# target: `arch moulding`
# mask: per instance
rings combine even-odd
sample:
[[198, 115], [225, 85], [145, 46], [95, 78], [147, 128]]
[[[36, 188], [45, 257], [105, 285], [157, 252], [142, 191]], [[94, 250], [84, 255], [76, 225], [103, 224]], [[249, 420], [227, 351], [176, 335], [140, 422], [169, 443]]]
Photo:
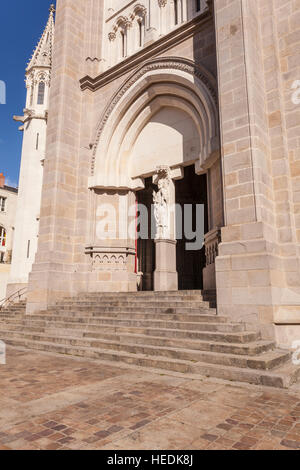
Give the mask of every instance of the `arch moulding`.
[[[208, 124], [202, 124], [208, 129], [206, 135], [206, 142], [202, 142], [203, 148], [205, 147], [205, 156], [202, 162], [213, 154], [219, 154], [219, 137], [217, 91], [217, 81], [207, 70], [188, 59], [173, 57], [155, 58], [143, 63], [123, 84], [117, 91], [109, 102], [96, 127], [93, 141], [90, 145], [92, 154], [91, 161], [91, 175], [89, 183], [89, 188], [105, 188], [105, 178], [97, 179], [97, 169], [105, 164], [105, 159], [109, 153], [109, 146], [114, 137], [122, 118], [130, 108], [134, 108], [144, 94], [151, 95], [151, 86], [161, 84], [170, 84], [170, 96], [174, 87], [173, 94], [176, 97], [176, 87], [180, 86], [185, 93], [190, 90], [191, 96], [190, 102], [196, 109], [195, 101], [198, 100], [198, 109], [205, 110], [199, 114], [199, 120], [204, 120], [206, 114]], [[136, 119], [143, 111], [142, 106], [136, 113]], [[116, 183], [114, 187], [125, 187]], [[145, 100], [143, 106], [150, 105]], [[133, 187], [128, 184], [128, 188]]]

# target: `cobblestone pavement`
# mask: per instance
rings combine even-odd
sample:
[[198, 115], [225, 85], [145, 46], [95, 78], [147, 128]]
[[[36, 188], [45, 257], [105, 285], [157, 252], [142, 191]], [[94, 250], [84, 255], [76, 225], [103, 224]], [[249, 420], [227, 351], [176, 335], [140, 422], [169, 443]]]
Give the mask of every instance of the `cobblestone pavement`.
[[12, 348], [7, 349], [7, 365], [0, 365], [0, 450], [34, 449], [131, 449], [181, 449], [300, 449], [300, 386], [289, 391], [231, 384], [211, 379], [195, 380], [181, 376], [158, 374], [93, 361]]

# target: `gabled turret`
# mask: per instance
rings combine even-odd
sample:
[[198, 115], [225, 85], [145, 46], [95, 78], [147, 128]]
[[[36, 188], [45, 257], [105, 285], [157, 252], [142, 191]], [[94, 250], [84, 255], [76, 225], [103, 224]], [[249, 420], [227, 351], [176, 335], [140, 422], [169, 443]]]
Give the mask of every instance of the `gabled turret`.
[[26, 69], [26, 86], [28, 90], [27, 95], [25, 117], [27, 113], [30, 116], [29, 110], [39, 114], [42, 112], [46, 112], [48, 107], [48, 95], [50, 84], [53, 45], [54, 41], [54, 17], [55, 9], [54, 5], [51, 5], [49, 18], [45, 29]]
[[14, 292], [21, 286], [26, 286], [37, 249], [41, 196], [43, 177], [43, 165], [45, 157], [46, 147], [47, 120], [48, 114], [50, 83], [52, 63], [52, 53], [54, 41], [54, 5], [51, 5], [49, 18], [41, 38], [26, 69], [26, 84], [27, 92], [26, 105], [23, 116], [14, 116], [15, 120], [23, 124], [19, 129], [23, 132], [23, 141], [20, 173], [18, 202], [14, 236], [14, 242], [11, 271], [9, 283], [8, 292]]
[[49, 68], [52, 64], [52, 52], [54, 37], [54, 18], [55, 8], [53, 4], [50, 7], [50, 13], [48, 21], [46, 27], [38, 44], [34, 51], [26, 70], [26, 74], [30, 72], [33, 67], [45, 67]]

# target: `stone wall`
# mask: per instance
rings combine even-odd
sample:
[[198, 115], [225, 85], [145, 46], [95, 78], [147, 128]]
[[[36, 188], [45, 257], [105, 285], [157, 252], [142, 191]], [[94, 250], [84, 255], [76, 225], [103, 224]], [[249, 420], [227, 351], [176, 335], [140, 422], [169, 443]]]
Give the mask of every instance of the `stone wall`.
[[77, 204], [81, 189], [79, 184], [81, 159], [80, 158], [81, 124], [85, 119], [82, 114], [82, 106], [83, 96], [78, 84], [80, 79], [84, 72], [85, 48], [87, 37], [85, 37], [85, 21], [81, 20], [87, 17], [89, 3], [85, 0], [58, 0], [57, 7], [56, 24], [52, 76], [47, 134], [47, 143], [42, 196], [38, 250], [35, 263], [29, 279], [29, 290], [27, 308], [28, 312], [47, 306], [57, 298], [75, 292], [73, 281], [76, 270], [75, 260], [77, 243], [76, 230], [76, 222], [78, 215]]
[[[262, 325], [263, 334], [267, 337], [277, 337], [279, 343], [287, 344], [300, 336], [299, 286], [299, 263], [295, 222], [293, 215], [293, 183], [292, 160], [296, 159], [296, 140], [290, 137], [297, 129], [296, 123], [297, 113], [292, 107], [290, 90], [295, 66], [294, 52], [290, 47], [290, 42], [298, 45], [296, 2], [291, 0], [284, 3], [271, 0], [263, 3], [255, 0], [216, 0], [215, 4], [222, 139], [225, 209], [225, 227], [222, 232], [222, 243], [217, 265], [218, 306], [220, 312], [237, 319], [243, 319], [254, 325]], [[289, 335], [292, 330], [285, 325], [290, 322], [294, 322], [293, 335]], [[287, 73], [290, 66], [292, 73]], [[274, 326], [281, 323], [281, 327]]]

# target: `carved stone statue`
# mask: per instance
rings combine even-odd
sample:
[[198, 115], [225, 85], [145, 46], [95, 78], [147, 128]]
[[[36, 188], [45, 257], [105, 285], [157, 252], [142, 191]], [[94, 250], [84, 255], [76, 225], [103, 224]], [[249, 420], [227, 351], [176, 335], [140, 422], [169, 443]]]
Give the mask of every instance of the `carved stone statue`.
[[154, 215], [156, 223], [156, 239], [168, 239], [170, 236], [169, 206], [170, 204], [170, 171], [168, 167], [158, 167], [157, 172], [156, 182], [158, 187], [158, 191], [153, 193], [154, 211]]

